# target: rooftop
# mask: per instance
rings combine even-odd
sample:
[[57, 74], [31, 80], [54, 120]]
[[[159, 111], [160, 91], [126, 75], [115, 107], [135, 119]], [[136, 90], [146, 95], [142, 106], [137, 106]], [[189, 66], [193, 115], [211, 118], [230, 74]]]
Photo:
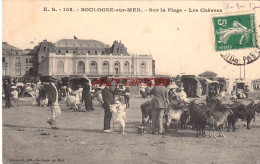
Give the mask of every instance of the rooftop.
[[20, 49], [11, 45], [6, 42], [2, 42], [2, 47], [3, 51], [6, 50], [20, 51], [22, 51], [22, 49]]
[[55, 44], [56, 47], [79, 47], [96, 48], [109, 48], [109, 45], [107, 45], [99, 41], [95, 40], [91, 40], [75, 39], [64, 39], [57, 41]]

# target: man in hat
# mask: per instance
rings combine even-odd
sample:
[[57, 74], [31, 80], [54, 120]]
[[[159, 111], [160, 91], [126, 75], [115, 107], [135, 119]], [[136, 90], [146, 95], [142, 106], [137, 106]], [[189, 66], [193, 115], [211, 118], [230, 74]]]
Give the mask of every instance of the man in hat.
[[49, 123], [52, 128], [58, 128], [56, 127], [56, 123], [55, 121], [56, 117], [60, 115], [61, 113], [61, 112], [58, 102], [58, 92], [56, 87], [54, 83], [58, 80], [52, 77], [51, 76], [50, 81], [49, 85], [46, 88], [48, 103], [49, 107], [50, 105], [51, 112], [52, 114], [50, 119], [48, 119], [47, 123]]
[[5, 95], [6, 107], [10, 108], [11, 104], [11, 86], [10, 81], [6, 80], [4, 84], [4, 91]]
[[111, 89], [113, 88], [112, 83], [110, 86], [106, 86], [102, 91], [102, 98], [104, 102], [102, 105], [102, 106], [104, 109], [104, 131], [105, 133], [109, 133], [114, 130], [112, 130], [110, 128], [110, 124], [112, 116], [112, 111], [111, 113], [110, 108], [109, 106], [115, 103], [113, 90]]
[[94, 110], [92, 100], [92, 96], [90, 92], [90, 86], [88, 81], [87, 81], [84, 86], [83, 88], [82, 95], [82, 100], [84, 100], [85, 104], [85, 108], [87, 112], [93, 111]]
[[130, 108], [130, 102], [129, 104], [130, 96], [130, 91], [131, 93], [130, 88], [129, 86], [126, 86], [125, 91], [124, 89], [125, 95], [124, 95], [126, 106], [126, 108]]
[[[151, 109], [152, 117], [152, 134], [162, 134], [163, 132], [163, 119], [164, 113], [168, 106], [168, 89], [161, 84], [162, 85], [157, 85], [153, 87], [153, 89], [149, 93], [153, 95], [153, 98], [151, 102], [152, 110]], [[159, 132], [156, 132], [156, 128], [159, 124]]]

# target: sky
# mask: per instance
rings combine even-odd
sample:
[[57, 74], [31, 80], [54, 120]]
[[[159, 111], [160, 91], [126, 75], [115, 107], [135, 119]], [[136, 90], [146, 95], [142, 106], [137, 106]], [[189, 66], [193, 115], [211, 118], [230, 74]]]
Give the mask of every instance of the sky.
[[[215, 1], [198, 1], [194, 2], [190, 1], [186, 2], [178, 1], [126, 1], [122, 2], [118, 1], [92, 1], [88, 2], [82, 1], [45, 1], [27, 0], [22, 2], [17, 0], [3, 0], [2, 4], [3, 8], [2, 36], [2, 40], [12, 45], [22, 49], [30, 48], [31, 49], [44, 39], [53, 42], [63, 39], [73, 39], [74, 35], [81, 39], [91, 39], [98, 40], [106, 44], [111, 45], [114, 40], [120, 40], [127, 48], [129, 54], [151, 54], [156, 61], [156, 73], [161, 74], [176, 75], [184, 72], [197, 75], [205, 71], [212, 71], [221, 76], [229, 78], [239, 78], [240, 67], [228, 64], [219, 54], [214, 51], [214, 38], [212, 20], [213, 15], [253, 10], [249, 6], [249, 2], [240, 2], [240, 5], [248, 6], [243, 9], [234, 8], [225, 10], [224, 7], [228, 3]], [[155, 12], [123, 13], [117, 12], [109, 13], [87, 12], [61, 12], [63, 11], [49, 12], [43, 11], [44, 7], [59, 9], [68, 8], [78, 9], [85, 8], [101, 8], [105, 7], [122, 8], [128, 8], [132, 7], [144, 10], [166, 8], [180, 9], [184, 10], [205, 8], [216, 9], [222, 9], [224, 13], [196, 12], [183, 12], [179, 13], [171, 12]], [[255, 79], [260, 77], [260, 59], [255, 62], [246, 66], [246, 78]], [[256, 17], [260, 19], [260, 9], [255, 9]], [[238, 2], [228, 2], [233, 5]], [[260, 6], [260, 2], [253, 2], [255, 3]], [[259, 35], [256, 40], [260, 40]]]

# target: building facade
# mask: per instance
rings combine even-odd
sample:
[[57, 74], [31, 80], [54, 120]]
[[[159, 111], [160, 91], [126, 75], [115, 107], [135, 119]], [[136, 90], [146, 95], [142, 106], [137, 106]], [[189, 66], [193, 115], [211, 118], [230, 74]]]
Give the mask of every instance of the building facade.
[[82, 75], [87, 75], [88, 77], [113, 76], [136, 77], [150, 77], [154, 75], [155, 71], [155, 61], [153, 61], [152, 55], [131, 55], [127, 52], [127, 48], [119, 41], [114, 41], [111, 47], [99, 41], [93, 40], [69, 39], [63, 39], [58, 41], [54, 44], [45, 40], [44, 40], [36, 46], [30, 51], [23, 51], [17, 48], [20, 54], [19, 54], [9, 55], [10, 57], [15, 58], [7, 61], [11, 67], [15, 68], [16, 72], [5, 69], [5, 74], [12, 76], [22, 76], [26, 75], [35, 76], [37, 75], [42, 76], [59, 76]]
[[37, 56], [30, 54], [27, 53], [31, 51], [32, 50], [22, 50], [18, 48], [8, 44], [7, 42], [3, 42], [2, 45], [2, 74], [3, 76], [20, 77], [29, 76], [33, 76], [37, 75], [38, 68], [37, 65]]

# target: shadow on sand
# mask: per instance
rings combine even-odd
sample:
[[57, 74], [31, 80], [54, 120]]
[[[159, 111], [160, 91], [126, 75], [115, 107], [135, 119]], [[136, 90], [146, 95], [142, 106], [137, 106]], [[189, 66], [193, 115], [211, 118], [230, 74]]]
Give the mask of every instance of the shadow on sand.
[[42, 127], [26, 126], [17, 125], [7, 124], [3, 124], [3, 127], [17, 128], [24, 129], [43, 129], [47, 130], [48, 129], [62, 131], [75, 131], [84, 132], [99, 133], [104, 133], [103, 130], [104, 129], [85, 129], [69, 128], [63, 128], [53, 129], [50, 127]]

